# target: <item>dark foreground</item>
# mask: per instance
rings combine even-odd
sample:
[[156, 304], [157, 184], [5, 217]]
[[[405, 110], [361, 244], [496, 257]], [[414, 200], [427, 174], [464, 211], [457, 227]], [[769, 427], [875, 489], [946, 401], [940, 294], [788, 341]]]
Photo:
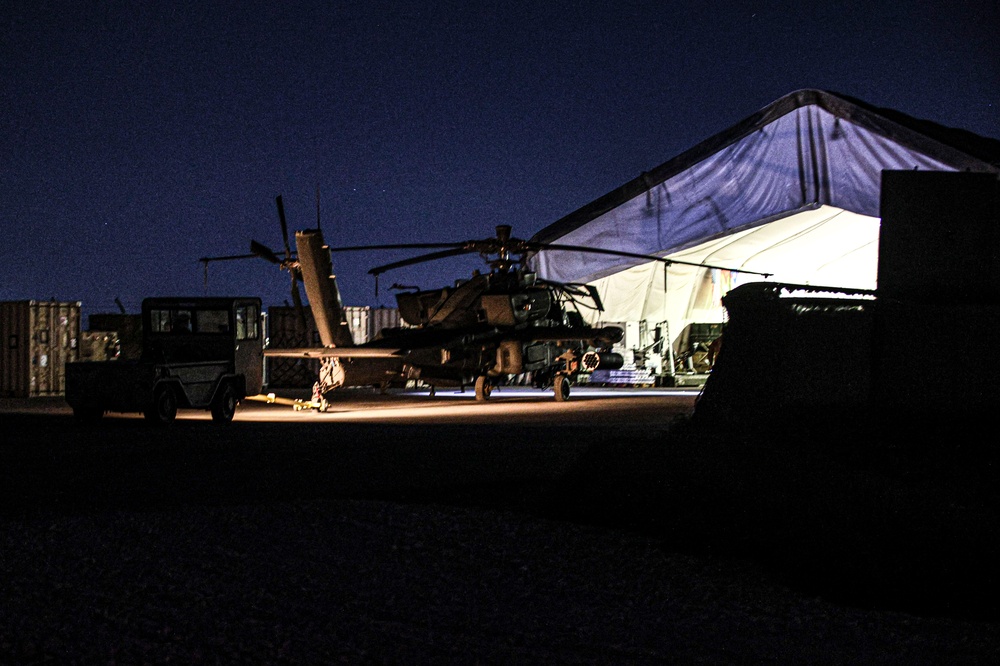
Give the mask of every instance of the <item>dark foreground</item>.
[[111, 419], [97, 427], [80, 429], [65, 412], [0, 404], [0, 663], [762, 663], [993, 663], [1000, 652], [998, 491], [994, 456], [948, 428], [915, 427], [897, 437], [836, 436], [818, 425], [766, 435], [706, 432], [685, 423], [692, 402], [651, 397], [639, 410], [611, 400], [583, 406], [572, 422], [546, 425], [514, 403], [494, 402], [492, 416], [458, 406], [457, 416], [403, 422], [308, 418], [280, 422], [239, 420], [222, 429], [204, 420], [180, 421], [161, 431], [134, 419]]

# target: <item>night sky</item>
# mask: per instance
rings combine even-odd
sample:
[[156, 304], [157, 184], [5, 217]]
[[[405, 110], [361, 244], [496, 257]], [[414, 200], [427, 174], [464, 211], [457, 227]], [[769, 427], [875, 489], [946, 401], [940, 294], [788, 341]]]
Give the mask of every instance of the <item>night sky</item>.
[[[835, 2], [822, 9], [802, 2], [416, 2], [232, 2], [58, 2], [7, 0], [0, 10], [0, 142], [1, 300], [48, 299], [82, 301], [85, 314], [117, 311], [116, 296], [134, 313], [146, 295], [260, 295], [268, 306], [290, 301], [288, 276], [262, 260], [212, 264], [206, 286], [198, 257], [247, 253], [251, 237], [279, 250], [282, 244], [274, 197], [282, 194], [291, 230], [316, 226], [318, 189], [323, 232], [331, 245], [455, 241], [492, 236], [496, 224], [509, 224], [523, 238], [797, 89], [826, 89], [938, 123], [1000, 138], [1000, 5], [996, 2]], [[334, 254], [344, 300], [349, 305], [394, 305], [390, 283], [441, 286], [481, 266], [472, 256], [384, 274], [377, 299], [368, 269], [408, 254]]]

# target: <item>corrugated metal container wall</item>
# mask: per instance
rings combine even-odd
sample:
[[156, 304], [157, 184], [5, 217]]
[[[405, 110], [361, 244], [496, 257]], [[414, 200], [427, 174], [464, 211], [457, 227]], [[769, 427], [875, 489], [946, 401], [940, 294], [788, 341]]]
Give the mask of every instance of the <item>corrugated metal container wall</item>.
[[398, 308], [359, 306], [353, 306], [345, 308], [352, 331], [352, 335], [356, 344], [363, 344], [376, 338], [383, 328], [399, 327], [402, 323]]
[[345, 309], [346, 319], [350, 327], [353, 339], [356, 344], [363, 344], [370, 339], [369, 334], [370, 329], [369, 318], [369, 312], [371, 308], [367, 306], [347, 306]]
[[379, 307], [370, 309], [369, 318], [370, 325], [369, 330], [369, 339], [374, 339], [379, 336], [383, 328], [393, 328], [402, 326], [400, 314], [398, 308]]
[[7, 397], [33, 397], [63, 395], [65, 386], [65, 363], [78, 360], [79, 354], [79, 342], [81, 331], [81, 302], [32, 301], [0, 302], [0, 340], [3, 346], [0, 366], [0, 395]]
[[0, 360], [0, 397], [27, 397], [30, 360], [30, 340], [29, 313], [26, 302], [0, 302], [0, 342], [2, 349]]

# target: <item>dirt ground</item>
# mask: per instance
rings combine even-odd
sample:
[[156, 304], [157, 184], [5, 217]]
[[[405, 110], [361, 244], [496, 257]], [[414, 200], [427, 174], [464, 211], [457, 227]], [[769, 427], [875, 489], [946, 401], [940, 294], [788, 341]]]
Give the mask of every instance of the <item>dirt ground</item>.
[[[425, 420], [306, 418], [270, 421], [249, 409], [225, 428], [198, 418], [156, 430], [137, 418], [112, 418], [95, 427], [81, 427], [56, 403], [0, 401], [0, 663], [441, 663], [445, 664], [848, 663], [952, 664], [993, 663], [1000, 652], [1000, 614], [997, 607], [998, 493], [993, 453], [914, 430], [909, 442], [834, 438], [822, 426], [777, 437], [705, 431], [686, 423], [693, 402], [653, 397], [636, 409], [621, 399], [590, 403], [569, 422], [545, 423], [529, 405], [497, 402], [490, 417], [457, 405], [458, 416]], [[507, 424], [494, 418], [500, 409], [512, 414]]]

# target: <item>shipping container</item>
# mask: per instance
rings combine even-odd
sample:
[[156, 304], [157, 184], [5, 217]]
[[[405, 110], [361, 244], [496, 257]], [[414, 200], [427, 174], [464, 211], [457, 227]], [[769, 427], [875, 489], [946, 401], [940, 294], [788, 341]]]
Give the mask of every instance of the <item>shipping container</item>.
[[0, 396], [20, 398], [63, 395], [65, 386], [65, 363], [78, 360], [81, 329], [81, 302], [31, 301], [0, 302], [0, 342], [2, 349], [0, 356]]
[[401, 320], [399, 309], [397, 308], [377, 307], [379, 308], [371, 308], [369, 314], [369, 340], [378, 338], [383, 328], [393, 328], [405, 326]]
[[363, 344], [369, 340], [369, 331], [370, 325], [369, 312], [370, 308], [366, 306], [346, 306], [345, 311], [346, 319], [350, 327], [353, 339], [355, 344]]

